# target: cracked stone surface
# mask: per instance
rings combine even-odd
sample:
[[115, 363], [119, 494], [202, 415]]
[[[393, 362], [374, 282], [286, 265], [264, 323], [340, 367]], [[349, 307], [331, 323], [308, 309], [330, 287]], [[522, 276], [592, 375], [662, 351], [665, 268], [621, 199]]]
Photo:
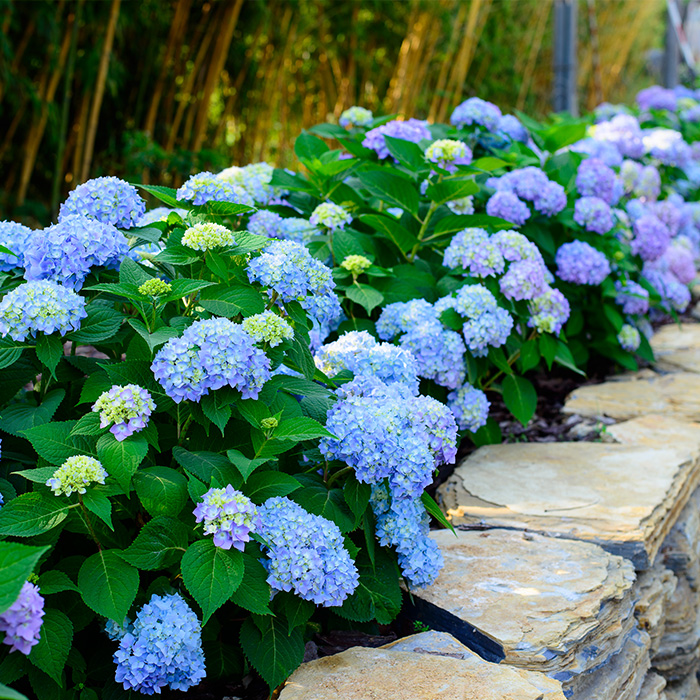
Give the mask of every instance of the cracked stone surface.
[[460, 658], [424, 653], [355, 647], [338, 654], [305, 663], [291, 675], [279, 696], [279, 700], [405, 700], [409, 698], [413, 700], [564, 700], [564, 694], [557, 690], [551, 692], [535, 685], [515, 669], [487, 662], [475, 655]]
[[669, 683], [666, 687], [665, 692], [667, 700], [698, 700], [700, 697], [700, 686], [695, 675], [690, 675], [681, 682], [673, 683]]
[[659, 369], [667, 371], [684, 371], [700, 373], [700, 324], [669, 324], [662, 327], [652, 338], [650, 343], [655, 355], [656, 365]]
[[687, 444], [670, 446], [591, 443], [523, 443], [482, 446], [460, 464], [452, 475], [438, 490], [438, 500], [456, 525], [467, 527], [503, 527], [534, 531], [571, 539], [579, 539], [597, 543], [611, 553], [627, 556], [640, 571], [651, 565], [663, 541], [700, 480], [700, 468]]
[[669, 609], [672, 603], [677, 584], [677, 577], [661, 563], [658, 556], [653, 568], [638, 573], [635, 585], [635, 614], [638, 626], [649, 634], [651, 642], [650, 655], [653, 656], [659, 649], [666, 631], [666, 621]]
[[636, 700], [667, 700], [667, 697], [664, 691], [666, 684], [666, 680], [661, 676], [651, 671], [647, 674], [639, 694]]

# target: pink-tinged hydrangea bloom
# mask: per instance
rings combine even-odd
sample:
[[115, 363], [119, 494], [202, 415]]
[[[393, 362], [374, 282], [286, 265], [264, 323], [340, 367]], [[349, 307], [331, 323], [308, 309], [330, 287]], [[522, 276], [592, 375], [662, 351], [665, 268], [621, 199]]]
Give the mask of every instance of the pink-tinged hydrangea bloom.
[[40, 639], [44, 613], [44, 600], [39, 592], [39, 588], [34, 584], [27, 581], [23, 586], [16, 601], [6, 610], [0, 614], [0, 632], [4, 632], [3, 643], [10, 646], [10, 653], [17, 651], [25, 655], [30, 654], [31, 648], [37, 644]]
[[102, 393], [93, 406], [92, 411], [100, 413], [100, 427], [104, 428], [113, 423], [110, 431], [118, 441], [122, 441], [131, 435], [145, 428], [155, 405], [149, 392], [145, 388], [132, 384], [122, 386], [116, 385], [106, 392]]

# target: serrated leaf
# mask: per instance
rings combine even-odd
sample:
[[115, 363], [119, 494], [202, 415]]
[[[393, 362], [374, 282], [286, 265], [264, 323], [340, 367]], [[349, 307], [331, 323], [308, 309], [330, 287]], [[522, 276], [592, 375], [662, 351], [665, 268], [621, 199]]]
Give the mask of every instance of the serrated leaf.
[[271, 588], [267, 581], [268, 574], [264, 567], [256, 558], [244, 553], [243, 557], [244, 563], [244, 576], [239, 586], [231, 597], [232, 602], [251, 612], [259, 614], [267, 614], [271, 612], [269, 606], [271, 599]]
[[190, 203], [186, 201], [177, 200], [177, 190], [168, 187], [156, 185], [145, 185], [138, 183], [131, 183], [144, 190], [169, 207], [176, 208], [187, 209], [191, 207]]
[[256, 469], [269, 461], [268, 458], [249, 459], [238, 450], [227, 450], [227, 456], [229, 459], [236, 467], [245, 481], [253, 472]]
[[64, 572], [59, 570], [50, 570], [42, 573], [39, 577], [38, 585], [42, 596], [50, 595], [67, 591], [79, 592], [78, 588]]
[[174, 518], [161, 516], [150, 521], [143, 527], [134, 541], [127, 549], [120, 553], [121, 558], [137, 568], [145, 570], [155, 570], [168, 568], [177, 562], [187, 549], [188, 539], [188, 529], [186, 525]]
[[472, 178], [461, 178], [459, 179], [450, 179], [437, 183], [431, 184], [426, 191], [426, 196], [438, 206], [447, 202], [475, 194], [479, 191], [479, 187]]
[[274, 598], [274, 607], [276, 614], [282, 614], [287, 621], [288, 627], [288, 632], [291, 634], [294, 629], [305, 626], [315, 611], [315, 606], [313, 602], [305, 600], [290, 592], [278, 592]]
[[54, 496], [47, 497], [35, 492], [20, 495], [0, 508], [0, 535], [25, 537], [29, 537], [47, 532], [61, 524], [68, 514], [71, 504], [65, 499], [59, 499]]
[[513, 224], [503, 219], [489, 216], [485, 214], [476, 214], [474, 215], [451, 215], [441, 218], [437, 223], [433, 232], [433, 236], [445, 235], [458, 232], [471, 227], [483, 228], [491, 230], [496, 230], [512, 228]]
[[412, 250], [415, 245], [418, 244], [418, 239], [413, 235], [398, 221], [392, 217], [371, 214], [359, 216], [361, 222], [369, 226], [381, 234], [385, 238], [393, 242], [399, 250], [404, 254]]
[[69, 332], [65, 337], [66, 339], [85, 344], [94, 344], [102, 342], [114, 336], [119, 329], [124, 318], [123, 314], [117, 311], [112, 308], [90, 304], [87, 308], [87, 317], [82, 320], [80, 330]]
[[255, 288], [241, 285], [215, 285], [202, 291], [199, 302], [202, 307], [216, 315], [231, 318], [240, 314], [246, 316], [262, 313], [265, 308], [265, 303], [261, 295]]
[[297, 138], [294, 144], [294, 151], [296, 156], [303, 162], [312, 162], [328, 151], [329, 147], [320, 139], [304, 131]]
[[148, 452], [148, 444], [143, 436], [137, 434], [120, 441], [111, 433], [107, 433], [99, 438], [97, 442], [97, 457], [109, 475], [114, 477], [123, 489], [128, 492], [131, 486], [131, 479]]
[[507, 408], [521, 423], [525, 427], [534, 414], [537, 406], [537, 394], [535, 389], [531, 382], [523, 377], [515, 375], [508, 375], [503, 381], [503, 398]]
[[241, 484], [241, 479], [237, 471], [226, 457], [217, 453], [203, 451], [191, 452], [177, 446], [173, 450], [173, 455], [177, 462], [188, 472], [207, 485], [211, 485], [213, 481], [217, 481], [220, 485], [231, 484], [236, 488]]
[[61, 675], [66, 663], [73, 639], [73, 626], [69, 618], [61, 610], [47, 609], [43, 617], [39, 642], [32, 649], [28, 659], [38, 668], [55, 680], [58, 684], [62, 685]]
[[231, 405], [233, 397], [224, 395], [220, 390], [216, 392], [212, 392], [204, 396], [200, 402], [200, 405], [205, 416], [217, 426], [223, 437], [226, 426], [231, 417], [232, 413]]
[[379, 171], [374, 170], [361, 173], [357, 176], [361, 182], [371, 193], [390, 205], [400, 207], [414, 215], [418, 213], [419, 197], [416, 188], [411, 182], [400, 176], [391, 174], [385, 170]]
[[181, 567], [183, 582], [202, 609], [203, 615], [203, 624], [205, 624], [213, 613], [230, 598], [243, 579], [244, 567], [242, 553], [235, 549], [227, 550], [215, 546], [211, 539], [197, 541], [190, 545], [182, 558]]
[[167, 326], [162, 326], [151, 333], [146, 326], [141, 320], [134, 318], [129, 318], [128, 323], [144, 340], [152, 353], [156, 348], [165, 343], [173, 337], [177, 337], [181, 334], [177, 329]]
[[249, 661], [260, 674], [271, 689], [277, 688], [302, 662], [304, 655], [304, 643], [300, 628], [298, 628], [289, 633], [287, 626], [283, 621], [271, 616], [257, 616], [255, 623], [252, 618], [246, 619], [241, 628], [240, 635], [241, 646]]
[[362, 483], [353, 477], [349, 477], [343, 488], [344, 497], [346, 502], [357, 519], [363, 515], [369, 503], [371, 492], [371, 488], [369, 484]]
[[421, 500], [427, 512], [433, 517], [445, 528], [455, 532], [453, 524], [447, 519], [433, 498], [426, 492], [421, 493]]
[[293, 500], [298, 503], [305, 509], [313, 514], [321, 516], [335, 523], [343, 533], [352, 531], [355, 527], [355, 518], [345, 500], [343, 490], [339, 488], [328, 489], [323, 481], [314, 476], [301, 474], [295, 477], [303, 488], [294, 492]]
[[232, 202], [218, 201], [210, 201], [199, 208], [214, 216], [220, 216], [224, 217], [229, 216], [238, 216], [250, 212], [257, 211], [254, 207], [249, 206]]
[[385, 144], [391, 155], [403, 165], [413, 172], [421, 172], [429, 169], [425, 159], [423, 151], [416, 143], [402, 139], [385, 135], [384, 140]]
[[265, 471], [252, 474], [247, 481], [243, 490], [247, 496], [257, 504], [261, 504], [269, 498], [279, 496], [286, 496], [292, 493], [301, 487], [300, 482], [294, 477], [283, 472], [271, 471]]
[[83, 496], [83, 502], [87, 509], [101, 519], [110, 529], [114, 530], [111, 518], [112, 506], [111, 502], [107, 496], [96, 488], [88, 488]]
[[384, 298], [383, 294], [372, 287], [368, 285], [356, 282], [346, 290], [346, 297], [363, 307], [369, 315], [373, 309], [379, 306], [384, 302]]
[[272, 437], [279, 439], [292, 439], [298, 441], [324, 437], [335, 437], [326, 428], [317, 421], [307, 417], [296, 417], [281, 421], [277, 428], [273, 432]]
[[150, 515], [154, 517], [162, 515], [177, 516], [181, 511], [187, 500], [187, 481], [185, 477], [174, 469], [159, 466], [155, 466], [138, 470], [133, 477], [133, 481], [136, 492], [141, 502]]
[[21, 436], [24, 431], [49, 422], [65, 396], [65, 389], [56, 389], [47, 394], [40, 405], [36, 406], [18, 403], [5, 407], [0, 414], [0, 430], [16, 436]]
[[32, 482], [45, 484], [53, 475], [56, 470], [55, 466], [50, 467], [41, 467], [43, 468], [36, 467], [29, 469], [12, 472], [12, 474], [18, 475]]
[[78, 585], [84, 602], [95, 612], [107, 618], [120, 622], [124, 620], [135, 598], [139, 584], [139, 575], [138, 570], [121, 559], [117, 550], [102, 550], [88, 558], [81, 566], [78, 577]]
[[35, 547], [13, 542], [0, 542], [0, 614], [8, 608], [15, 602], [25, 582], [34, 569], [43, 554], [48, 551], [49, 547]]
[[31, 443], [34, 450], [51, 464], [61, 465], [68, 457], [81, 454], [74, 440], [69, 436], [77, 421], [68, 421], [62, 422], [54, 421], [25, 430], [23, 434]]
[[36, 350], [37, 356], [41, 363], [49, 369], [51, 376], [55, 378], [55, 370], [60, 360], [64, 353], [63, 342], [60, 336], [42, 334], [37, 338]]
[[97, 436], [104, 432], [105, 428], [100, 428], [100, 418], [99, 413], [91, 411], [80, 418], [70, 432], [70, 436], [77, 435]]

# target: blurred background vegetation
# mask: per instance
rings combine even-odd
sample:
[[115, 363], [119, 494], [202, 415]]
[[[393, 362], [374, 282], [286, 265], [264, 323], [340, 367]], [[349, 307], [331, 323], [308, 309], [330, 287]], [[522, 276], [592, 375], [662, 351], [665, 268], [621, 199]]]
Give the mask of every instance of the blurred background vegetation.
[[[347, 107], [357, 103], [377, 112], [446, 120], [453, 107], [468, 96], [478, 95], [503, 107], [541, 117], [550, 110], [553, 0], [0, 0], [0, 216], [47, 224], [70, 188], [91, 177], [106, 174], [176, 186], [192, 172], [263, 160], [282, 166], [294, 166], [292, 144], [301, 129], [336, 117]], [[647, 56], [663, 41], [665, 0], [579, 0], [579, 85], [582, 110], [603, 101], [626, 101], [651, 81]]]

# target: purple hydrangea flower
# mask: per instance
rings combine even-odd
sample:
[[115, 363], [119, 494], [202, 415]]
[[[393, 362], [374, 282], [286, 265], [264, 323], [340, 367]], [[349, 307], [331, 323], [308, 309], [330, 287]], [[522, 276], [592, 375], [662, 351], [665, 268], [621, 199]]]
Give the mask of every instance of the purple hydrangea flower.
[[104, 428], [113, 423], [110, 431], [118, 441], [122, 441], [131, 435], [145, 428], [155, 405], [149, 392], [145, 388], [132, 384], [123, 386], [115, 385], [109, 391], [102, 393], [93, 406], [92, 411], [100, 413], [100, 427]]
[[282, 239], [285, 238], [282, 231], [285, 220], [280, 215], [268, 210], [261, 210], [251, 215], [246, 229], [251, 233], [272, 238]]
[[677, 97], [673, 90], [654, 85], [639, 92], [636, 97], [636, 101], [641, 110], [650, 110], [648, 109], [675, 111], [677, 106]]
[[503, 115], [498, 122], [497, 132], [508, 137], [512, 140], [527, 143], [529, 139], [529, 134], [527, 130], [515, 116], [511, 115]]
[[453, 414], [460, 429], [475, 432], [487, 423], [490, 404], [484, 392], [468, 384], [464, 384], [459, 389], [448, 394], [447, 404]]
[[236, 490], [230, 484], [223, 488], [211, 488], [204, 495], [193, 511], [197, 523], [204, 522], [204, 535], [214, 534], [213, 541], [215, 546], [227, 550], [233, 547], [243, 552], [246, 543], [250, 540], [250, 533], [258, 532], [261, 528], [261, 523], [256, 507], [248, 497]]
[[622, 165], [623, 157], [615, 144], [611, 142], [587, 138], [573, 144], [570, 148], [571, 152], [583, 153], [599, 159], [610, 167], [616, 167]]
[[469, 228], [455, 234], [444, 253], [443, 264], [452, 269], [463, 268], [466, 274], [476, 277], [487, 277], [501, 274], [505, 267], [505, 261], [498, 245], [491, 240], [485, 230], [478, 228]]
[[530, 201], [535, 200], [543, 190], [550, 182], [546, 174], [539, 168], [532, 166], [522, 168], [511, 171], [500, 177], [493, 177], [488, 179], [487, 186], [495, 188], [498, 191], [505, 191], [512, 192], [521, 198]]
[[614, 225], [613, 213], [610, 207], [606, 202], [599, 198], [594, 196], [584, 196], [577, 200], [575, 204], [574, 217], [575, 222], [589, 231], [602, 235], [610, 231]]
[[668, 270], [683, 284], [690, 284], [696, 277], [695, 259], [691, 247], [686, 242], [681, 239], [675, 239], [668, 248], [658, 262], [668, 267]]
[[599, 285], [611, 272], [610, 264], [604, 254], [583, 241], [575, 240], [575, 241], [563, 244], [556, 253], [555, 260], [558, 269], [557, 273], [560, 278], [571, 283], [582, 285]]
[[615, 146], [622, 156], [630, 158], [641, 158], [644, 153], [644, 144], [642, 138], [642, 131], [637, 119], [631, 115], [625, 114], [618, 114], [608, 121], [597, 124], [593, 130], [593, 139], [608, 142]]
[[643, 144], [646, 152], [663, 164], [679, 168], [684, 168], [689, 166], [692, 160], [692, 151], [679, 132], [672, 129], [661, 128], [643, 130]]
[[548, 332], [558, 336], [570, 315], [570, 305], [564, 294], [554, 288], [548, 287], [544, 293], [531, 300], [529, 305], [530, 317], [527, 323], [528, 327], [536, 329], [540, 333]]
[[32, 647], [36, 645], [40, 639], [44, 613], [44, 598], [40, 595], [38, 586], [27, 581], [23, 585], [18, 597], [10, 607], [0, 614], [0, 632], [4, 632], [3, 643], [10, 646], [10, 653], [18, 650], [21, 654], [29, 655]]
[[477, 97], [470, 97], [455, 108], [450, 118], [450, 123], [459, 128], [474, 124], [483, 126], [490, 131], [497, 131], [502, 117], [500, 109], [494, 104]]
[[31, 242], [33, 230], [19, 223], [12, 221], [0, 221], [0, 246], [3, 246], [14, 253], [14, 255], [0, 251], [0, 272], [9, 272], [18, 267], [23, 267], [24, 255]]
[[655, 216], [651, 214], [646, 214], [634, 220], [633, 227], [633, 231], [634, 235], [631, 242], [631, 246], [633, 254], [638, 255], [645, 261], [654, 261], [661, 257], [667, 248], [670, 242], [671, 234], [667, 226]]
[[616, 302], [622, 309], [625, 314], [630, 315], [643, 315], [647, 313], [649, 309], [649, 292], [643, 287], [634, 281], [628, 280], [623, 283], [622, 281], [617, 281], [615, 286], [617, 291]]
[[506, 191], [499, 191], [492, 195], [486, 204], [486, 211], [488, 215], [506, 220], [516, 225], [523, 225], [531, 215], [530, 211], [525, 203], [517, 195], [512, 192]]
[[549, 217], [553, 216], [562, 211], [567, 206], [567, 199], [565, 189], [557, 183], [551, 181], [533, 198], [533, 204], [536, 210]]
[[268, 573], [267, 581], [274, 590], [293, 591], [301, 598], [322, 606], [339, 606], [357, 588], [359, 576], [354, 563], [345, 547], [343, 536], [336, 524], [320, 516], [309, 513], [287, 498], [275, 497], [267, 500], [259, 510], [261, 524], [260, 535], [265, 542], [267, 559], [263, 561]]
[[177, 191], [176, 196], [179, 201], [190, 201], [195, 205], [203, 205], [212, 201], [230, 202], [253, 207], [255, 202], [250, 193], [240, 185], [232, 183], [223, 178], [223, 172], [220, 176], [204, 171], [191, 176]]
[[389, 157], [390, 153], [386, 145], [384, 137], [388, 136], [409, 141], [415, 143], [432, 138], [425, 121], [411, 118], [406, 121], [394, 120], [370, 130], [365, 135], [362, 145], [367, 148], [374, 150], [380, 159]]
[[646, 262], [642, 270], [642, 274], [661, 297], [661, 308], [668, 312], [674, 310], [681, 313], [685, 311], [691, 300], [691, 294], [687, 286], [678, 281], [676, 277], [668, 270], [653, 263]]
[[109, 176], [91, 179], [76, 187], [61, 206], [59, 213], [59, 222], [70, 216], [77, 215], [95, 219], [103, 223], [125, 229], [134, 227], [145, 212], [145, 202], [139, 195], [134, 186], [116, 177]]
[[616, 173], [602, 161], [596, 158], [589, 158], [582, 161], [577, 171], [576, 184], [579, 194], [585, 197], [597, 197], [609, 205], [615, 205], [623, 194], [623, 186]]
[[547, 285], [545, 279], [545, 267], [537, 260], [524, 260], [511, 263], [507, 272], [499, 281], [500, 290], [506, 298], [518, 301], [519, 300], [532, 299], [542, 294], [546, 289]]

